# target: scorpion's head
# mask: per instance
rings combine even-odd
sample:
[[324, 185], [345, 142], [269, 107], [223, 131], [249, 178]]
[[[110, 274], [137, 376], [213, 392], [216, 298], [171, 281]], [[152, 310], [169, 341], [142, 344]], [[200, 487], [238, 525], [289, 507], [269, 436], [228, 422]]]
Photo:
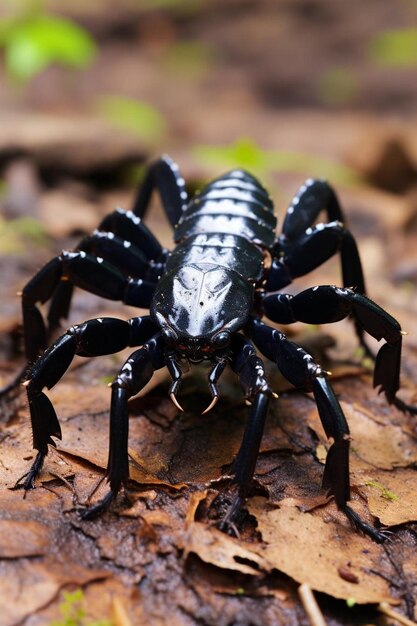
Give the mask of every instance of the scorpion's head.
[[235, 272], [217, 265], [207, 264], [183, 266], [164, 275], [159, 282], [151, 306], [151, 314], [160, 324], [168, 345], [172, 350], [194, 362], [199, 362], [205, 359], [209, 359], [220, 350], [224, 350], [230, 342], [231, 334], [242, 328], [248, 320], [253, 300], [253, 288]]
[[218, 371], [220, 361], [226, 363], [229, 345], [232, 335], [246, 324], [253, 304], [253, 286], [244, 280], [235, 272], [221, 266], [210, 264], [189, 264], [173, 270], [164, 275], [158, 283], [151, 306], [151, 314], [161, 327], [167, 346], [167, 364], [174, 379], [171, 396], [177, 405], [174, 393], [180, 382], [176, 384], [175, 371], [180, 371], [175, 359], [186, 359], [194, 363], [209, 359], [213, 364], [212, 372]]

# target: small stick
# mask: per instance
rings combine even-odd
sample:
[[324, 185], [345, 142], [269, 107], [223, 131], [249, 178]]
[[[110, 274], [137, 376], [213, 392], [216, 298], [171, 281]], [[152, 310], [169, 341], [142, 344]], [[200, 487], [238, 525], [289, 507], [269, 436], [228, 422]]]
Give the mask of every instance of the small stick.
[[115, 626], [133, 626], [126, 609], [125, 606], [120, 598], [116, 596], [112, 600], [112, 615]]
[[311, 626], [326, 626], [326, 623], [312, 591], [309, 585], [303, 582], [298, 588], [298, 592], [305, 611], [310, 621]]
[[378, 605], [378, 610], [385, 615], [395, 620], [399, 623], [405, 626], [417, 626], [416, 622], [410, 620], [392, 609], [391, 608], [388, 603], [383, 602]]

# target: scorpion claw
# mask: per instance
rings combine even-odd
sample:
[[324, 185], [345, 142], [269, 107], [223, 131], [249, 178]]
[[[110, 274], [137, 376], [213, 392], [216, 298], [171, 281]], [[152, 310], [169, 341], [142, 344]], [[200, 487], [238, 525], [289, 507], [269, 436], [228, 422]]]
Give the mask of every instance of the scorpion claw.
[[176, 397], [174, 392], [172, 392], [169, 394], [171, 399], [174, 404], [180, 411], [184, 412], [184, 410], [182, 406], [179, 403]]
[[213, 396], [212, 400], [208, 407], [200, 414], [202, 415], [207, 414], [216, 404], [218, 400], [218, 395], [214, 395], [216, 396]]

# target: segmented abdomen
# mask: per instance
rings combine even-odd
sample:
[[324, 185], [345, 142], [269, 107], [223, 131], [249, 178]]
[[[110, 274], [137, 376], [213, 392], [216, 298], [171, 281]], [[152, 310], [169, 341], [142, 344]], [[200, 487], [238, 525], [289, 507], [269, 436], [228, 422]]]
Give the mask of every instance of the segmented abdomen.
[[211, 182], [189, 202], [175, 228], [175, 241], [178, 245], [172, 254], [167, 265], [167, 272], [183, 264], [194, 264], [207, 263], [227, 267], [237, 272], [246, 279], [256, 281], [262, 276], [263, 249], [270, 249], [274, 243], [276, 223], [272, 202], [267, 192], [255, 177], [241, 170], [235, 170]]

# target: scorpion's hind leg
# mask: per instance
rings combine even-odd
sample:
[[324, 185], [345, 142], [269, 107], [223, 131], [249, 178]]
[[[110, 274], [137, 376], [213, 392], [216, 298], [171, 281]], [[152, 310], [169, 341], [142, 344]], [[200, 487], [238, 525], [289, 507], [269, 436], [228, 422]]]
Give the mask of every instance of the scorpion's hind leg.
[[0, 390], [0, 397], [7, 395], [16, 388], [24, 379], [30, 366], [47, 346], [47, 333], [44, 321], [38, 305], [48, 301], [62, 278], [62, 262], [59, 256], [50, 261], [26, 284], [21, 293], [22, 301], [23, 329], [26, 364], [10, 383]]
[[256, 318], [250, 324], [247, 329], [255, 344], [263, 354], [276, 363], [280, 371], [291, 384], [298, 388], [313, 392], [317, 405], [321, 421], [327, 436], [334, 440], [328, 452], [323, 479], [323, 485], [334, 497], [338, 507], [348, 518], [355, 527], [378, 542], [384, 541], [386, 536], [383, 532], [376, 529], [364, 521], [347, 503], [350, 498], [349, 465], [349, 451], [350, 439], [347, 421], [340, 405], [322, 369], [309, 354], [296, 344], [288, 340], [281, 331], [271, 328]]
[[[28, 282], [22, 291], [22, 309], [25, 355], [29, 364], [35, 362], [36, 358], [46, 349], [51, 332], [59, 326], [60, 320], [68, 315], [74, 286], [78, 286], [86, 291], [111, 300], [120, 300], [126, 303], [148, 309], [155, 285], [154, 281], [142, 279], [141, 275], [145, 275], [149, 270], [150, 262], [145, 253], [135, 246], [110, 233], [97, 231], [92, 235], [85, 238], [80, 244], [80, 249], [73, 252], [64, 252], [51, 260]], [[114, 220], [121, 225], [121, 230], [134, 231], [136, 240], [147, 243], [146, 251], [153, 252], [157, 256], [163, 253], [162, 247], [143, 225], [139, 228], [128, 218], [124, 219], [125, 214]], [[27, 364], [12, 382], [0, 391], [0, 395], [6, 395], [24, 379], [28, 369]], [[51, 299], [48, 317], [48, 325], [46, 325], [39, 306]]]
[[350, 289], [327, 285], [307, 289], [294, 296], [287, 294], [269, 294], [263, 298], [262, 305], [264, 314], [276, 323], [288, 323], [284, 320], [299, 321], [312, 324], [322, 324], [335, 322], [354, 314], [364, 331], [368, 333], [377, 340], [385, 339], [386, 343], [381, 347], [376, 355], [374, 373], [374, 387], [378, 387], [385, 393], [388, 403], [394, 405], [401, 410], [417, 414], [417, 407], [404, 402], [396, 395], [400, 387], [400, 375], [402, 340], [403, 332], [397, 320], [369, 298]]
[[34, 487], [34, 482], [41, 469], [50, 444], [55, 445], [53, 437], [61, 438], [61, 430], [55, 410], [51, 402], [43, 391], [44, 387], [51, 389], [61, 378], [71, 363], [75, 355], [86, 356], [96, 356], [115, 353], [131, 345], [141, 345], [156, 332], [156, 328], [150, 317], [146, 316], [142, 318], [134, 318], [128, 321], [124, 321], [113, 318], [106, 318], [94, 319], [73, 327], [58, 339], [37, 361], [29, 373], [25, 386], [27, 391], [33, 435], [33, 446], [38, 451], [37, 456], [24, 481], [23, 486], [26, 490]]
[[[162, 246], [143, 222], [130, 211], [117, 209], [105, 217], [93, 233], [83, 238], [76, 248], [74, 252], [83, 252], [104, 260], [119, 270], [124, 275], [139, 279], [153, 280], [158, 278], [158, 274], [163, 272], [167, 251]], [[74, 284], [68, 276], [64, 276], [54, 290], [48, 312], [48, 327], [47, 332], [48, 338], [60, 325], [61, 320], [68, 318], [74, 288]]]
[[[272, 270], [276, 264], [276, 275], [282, 274], [282, 263], [291, 275], [291, 279], [309, 273], [339, 251], [340, 251], [343, 286], [353, 289], [360, 294], [366, 294], [365, 282], [358, 248], [354, 237], [346, 227], [346, 221], [335, 191], [324, 179], [309, 179], [299, 190], [288, 209], [283, 223], [282, 234], [278, 237], [273, 252], [274, 260]], [[373, 354], [365, 340], [363, 329], [353, 313], [353, 319], [359, 340], [367, 355], [374, 358]], [[315, 221], [321, 212], [325, 212], [329, 223], [313, 225]], [[266, 286], [270, 292], [276, 289]], [[283, 285], [275, 288], [280, 289]]]
[[175, 226], [179, 220], [183, 211], [187, 204], [188, 199], [184, 180], [179, 171], [177, 164], [168, 156], [164, 155], [150, 166], [147, 171], [145, 178], [141, 184], [132, 210], [135, 215], [142, 218], [145, 214], [149, 205], [152, 192], [156, 189], [159, 191], [164, 209], [172, 226]]
[[241, 335], [237, 335], [233, 338], [231, 366], [234, 372], [239, 375], [240, 383], [246, 398], [251, 402], [251, 408], [244, 432], [241, 445], [232, 467], [235, 482], [237, 486], [237, 492], [234, 496], [229, 509], [221, 522], [220, 527], [233, 526], [233, 521], [241, 508], [250, 491], [268, 410], [270, 398], [272, 393], [265, 377], [264, 365], [251, 342]]
[[108, 462], [106, 476], [110, 489], [103, 499], [96, 504], [86, 509], [82, 513], [83, 519], [91, 519], [102, 513], [116, 497], [122, 486], [126, 486], [129, 478], [128, 453], [128, 399], [140, 392], [151, 379], [155, 370], [165, 366], [164, 355], [164, 343], [159, 333], [144, 346], [131, 355], [123, 366], [112, 384], [112, 391], [110, 417], [110, 442]]
[[[69, 283], [72, 287], [77, 286], [86, 291], [94, 294], [105, 299], [120, 301], [144, 308], [148, 308], [155, 286], [152, 282], [140, 279], [129, 278], [126, 272], [112, 264], [85, 251], [65, 252], [53, 261], [60, 264], [60, 274], [59, 279]], [[38, 345], [29, 335], [30, 326], [26, 322], [27, 317], [29, 294], [31, 302], [30, 312], [32, 316], [36, 311], [38, 324], [44, 335], [46, 334], [45, 326], [40, 312], [33, 303], [44, 300], [40, 298], [36, 283], [31, 281], [24, 290], [22, 301], [25, 335], [25, 340], [31, 348], [28, 357], [32, 360], [37, 356], [34, 351], [44, 347]], [[137, 255], [131, 252], [127, 262], [133, 263]], [[66, 297], [72, 294], [65, 291]], [[52, 289], [58, 284], [55, 282]], [[118, 248], [114, 248], [116, 254]]]

